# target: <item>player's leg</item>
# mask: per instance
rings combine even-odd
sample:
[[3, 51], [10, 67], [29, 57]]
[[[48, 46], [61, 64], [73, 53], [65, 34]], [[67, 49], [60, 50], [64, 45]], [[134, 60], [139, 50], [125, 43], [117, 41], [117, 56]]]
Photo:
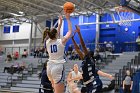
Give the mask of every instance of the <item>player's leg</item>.
[[80, 31], [80, 28], [77, 24], [76, 26], [76, 30], [79, 36], [81, 45], [82, 45], [83, 50], [85, 54], [86, 56], [88, 52], [88, 51], [85, 44]]
[[52, 64], [48, 63], [47, 62], [47, 66], [46, 69], [47, 67], [46, 71], [47, 69], [46, 73], [47, 71], [47, 76], [52, 85], [53, 89], [54, 87], [54, 82], [51, 74], [52, 68]]
[[101, 79], [98, 77], [96, 77], [96, 87], [97, 85], [95, 93], [102, 93], [102, 87], [103, 85]]
[[72, 93], [81, 93], [80, 89], [78, 88], [77, 83], [76, 85], [73, 81], [68, 83], [69, 92]]
[[54, 93], [64, 93], [64, 87], [65, 89], [64, 83], [57, 83], [59, 84], [54, 84]]
[[58, 64], [54, 65], [54, 66], [51, 73], [52, 73], [52, 75], [54, 86], [54, 93], [64, 93], [65, 88], [64, 83], [65, 78], [64, 69], [64, 65], [62, 64]]
[[96, 87], [95, 89], [93, 84], [88, 84], [87, 86], [86, 84], [87, 92], [85, 93], [95, 93], [96, 89]]
[[72, 36], [72, 41], [74, 45], [76, 51], [79, 55], [82, 60], [84, 57], [83, 53], [82, 52], [74, 39], [74, 36]]

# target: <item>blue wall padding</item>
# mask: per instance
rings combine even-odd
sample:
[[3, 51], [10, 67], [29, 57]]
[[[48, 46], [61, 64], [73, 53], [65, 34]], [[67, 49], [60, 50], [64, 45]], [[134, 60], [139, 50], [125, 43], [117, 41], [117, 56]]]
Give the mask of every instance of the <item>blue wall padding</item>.
[[137, 72], [136, 73], [134, 77], [133, 86], [132, 93], [140, 93], [140, 70]]
[[46, 23], [46, 27], [49, 27], [50, 29], [51, 25], [51, 21], [48, 21], [47, 19]]
[[[81, 33], [85, 43], [94, 43], [95, 39], [96, 29], [95, 25], [80, 25]], [[75, 28], [76, 27], [74, 26], [79, 24], [79, 17], [73, 17], [70, 19], [72, 23], [73, 34], [75, 29]], [[65, 18], [64, 20], [64, 34], [63, 32], [64, 36], [67, 32], [68, 30], [67, 22]], [[77, 43], [80, 44], [80, 41], [77, 33], [74, 38]], [[66, 46], [66, 50], [67, 48], [69, 45], [69, 44], [73, 44], [71, 39], [67, 42]], [[91, 47], [90, 45], [89, 47]]]
[[[47, 20], [46, 23], [46, 27], [49, 27], [50, 29], [51, 25], [51, 20]], [[53, 26], [57, 21], [58, 19], [54, 19], [53, 22]], [[58, 25], [58, 23], [56, 26], [57, 29]]]
[[[137, 49], [136, 44], [124, 44], [124, 42], [135, 42], [137, 37], [140, 32], [140, 21], [134, 21], [136, 22], [132, 22], [132, 26], [121, 26], [118, 24], [101, 24], [100, 27], [100, 38], [99, 42], [102, 43], [106, 41], [108, 42], [112, 41], [115, 46], [115, 52], [128, 51], [132, 51], [132, 49], [135, 51]], [[93, 43], [95, 42], [96, 26], [95, 24], [91, 24], [89, 25], [80, 25], [82, 35], [84, 39], [85, 43]], [[96, 20], [96, 19], [95, 15], [90, 15], [92, 16], [84, 16], [83, 18], [83, 22], [85, 23], [89, 22], [87, 23], [95, 22]], [[111, 15], [106, 13], [107, 14], [105, 14], [100, 17], [100, 21], [103, 22], [112, 21], [112, 19]], [[73, 30], [75, 30], [75, 25], [79, 24], [79, 17], [71, 17], [72, 25]], [[65, 35], [68, 29], [67, 23], [65, 18], [64, 20], [64, 35]], [[69, 40], [66, 46], [66, 50], [69, 44], [72, 44], [72, 42], [73, 41]], [[77, 35], [76, 34], [75, 39], [77, 41], [78, 45], [80, 41], [79, 40]], [[114, 14], [115, 18], [115, 19], [120, 20], [117, 14], [117, 13]], [[134, 18], [140, 18], [140, 16], [136, 14], [134, 14]], [[93, 51], [94, 45], [91, 47], [91, 44], [90, 46], [92, 49]], [[128, 31], [125, 31], [125, 28], [128, 28]], [[132, 34], [133, 30], [135, 33], [136, 34]]]

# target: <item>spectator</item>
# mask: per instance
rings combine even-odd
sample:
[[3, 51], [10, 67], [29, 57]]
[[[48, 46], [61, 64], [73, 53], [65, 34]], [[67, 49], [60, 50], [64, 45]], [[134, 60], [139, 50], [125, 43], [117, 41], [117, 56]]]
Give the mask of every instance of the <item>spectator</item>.
[[12, 61], [12, 57], [10, 53], [8, 52], [6, 60], [5, 60], [7, 64], [9, 61]]
[[1, 47], [0, 48], [0, 55], [3, 55], [4, 53]]
[[4, 72], [3, 70], [4, 74], [7, 69], [8, 74], [10, 71], [12, 67], [14, 70], [14, 74], [15, 72], [19, 66], [19, 63], [15, 63], [17, 64], [12, 65], [9, 67], [4, 67]]
[[106, 50], [110, 52], [112, 52], [112, 47], [113, 49], [112, 42], [111, 41], [107, 43], [106, 46]]
[[100, 59], [102, 63], [102, 58], [100, 54], [99, 53], [99, 49], [95, 49], [94, 58], [97, 62], [98, 62]]
[[67, 55], [71, 55], [73, 50], [73, 49], [72, 45], [69, 45], [68, 47], [68, 51]]
[[48, 53], [46, 49], [45, 49], [43, 53], [43, 56], [41, 57], [46, 58], [48, 57]]
[[14, 66], [12, 64], [11, 67], [4, 67], [3, 73], [5, 73], [5, 71], [9, 72], [10, 70], [10, 68]]
[[19, 57], [19, 53], [16, 51], [13, 55], [13, 59], [17, 60]]
[[46, 67], [47, 63], [45, 63], [42, 70], [41, 75], [41, 84], [42, 84], [44, 89], [44, 93], [53, 93], [53, 90], [52, 85], [48, 78], [46, 70]]
[[34, 49], [32, 47], [30, 55], [33, 56], [34, 56]]
[[72, 93], [80, 93], [80, 90], [77, 86], [78, 83], [82, 76], [78, 69], [78, 65], [76, 64], [74, 64], [73, 69], [73, 71], [72, 71], [68, 74], [67, 81], [69, 89], [69, 92]]
[[35, 49], [34, 54], [34, 58], [39, 56], [39, 49]]
[[35, 49], [33, 55], [35, 59], [36, 55], [37, 49]]
[[107, 41], [104, 41], [103, 46], [105, 49], [105, 51], [107, 51], [106, 47]]
[[40, 48], [42, 49], [39, 49], [39, 52], [38, 57], [42, 58], [40, 57], [42, 57], [44, 52], [44, 48]]
[[128, 71], [127, 69], [126, 74], [123, 80], [123, 87], [124, 93], [131, 93], [132, 88], [133, 84], [133, 80], [129, 70]]
[[136, 40], [137, 46], [138, 44], [138, 49], [136, 50], [140, 51], [140, 36], [138, 36]]
[[12, 65], [9, 67], [4, 67], [4, 69], [3, 73], [5, 73], [6, 70], [8, 72], [6, 73], [11, 73], [12, 74], [18, 72], [19, 73], [25, 69], [25, 66], [21, 65], [20, 67], [19, 63], [14, 64], [16, 65]]
[[24, 70], [26, 66], [25, 62], [22, 62], [22, 63], [17, 70], [18, 72], [19, 73], [20, 73]]
[[78, 59], [77, 53], [74, 48], [70, 56], [71, 61], [72, 60]]
[[28, 55], [28, 53], [26, 49], [24, 49], [24, 51], [22, 55], [22, 58], [26, 58]]

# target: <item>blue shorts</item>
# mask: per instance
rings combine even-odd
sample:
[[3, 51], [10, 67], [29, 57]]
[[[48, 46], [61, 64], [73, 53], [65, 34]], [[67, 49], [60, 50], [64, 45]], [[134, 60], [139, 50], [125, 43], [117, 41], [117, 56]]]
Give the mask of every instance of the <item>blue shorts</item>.
[[90, 83], [86, 85], [86, 92], [89, 93], [99, 93], [102, 89], [102, 81], [99, 79], [97, 77], [95, 81]]
[[96, 85], [95, 87], [96, 81], [94, 81], [94, 82], [87, 85], [86, 84], [87, 93], [94, 93], [96, 90]]

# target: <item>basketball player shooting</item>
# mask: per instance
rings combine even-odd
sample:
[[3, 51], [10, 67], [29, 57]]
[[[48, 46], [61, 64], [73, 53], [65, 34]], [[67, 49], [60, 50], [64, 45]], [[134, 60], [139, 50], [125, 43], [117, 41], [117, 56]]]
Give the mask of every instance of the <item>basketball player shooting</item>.
[[64, 67], [65, 59], [63, 58], [65, 45], [68, 40], [71, 36], [72, 31], [72, 27], [70, 19], [70, 13], [65, 13], [65, 16], [67, 20], [68, 24], [68, 32], [66, 34], [63, 39], [58, 39], [57, 37], [59, 33], [60, 29], [56, 30], [57, 29], [53, 28], [48, 32], [49, 39], [46, 42], [46, 46], [49, 56], [49, 60], [47, 64], [47, 73], [48, 77], [51, 82], [54, 89], [54, 93], [64, 93], [64, 83], [65, 77], [64, 79], [65, 74], [64, 76], [64, 70], [65, 72]]

